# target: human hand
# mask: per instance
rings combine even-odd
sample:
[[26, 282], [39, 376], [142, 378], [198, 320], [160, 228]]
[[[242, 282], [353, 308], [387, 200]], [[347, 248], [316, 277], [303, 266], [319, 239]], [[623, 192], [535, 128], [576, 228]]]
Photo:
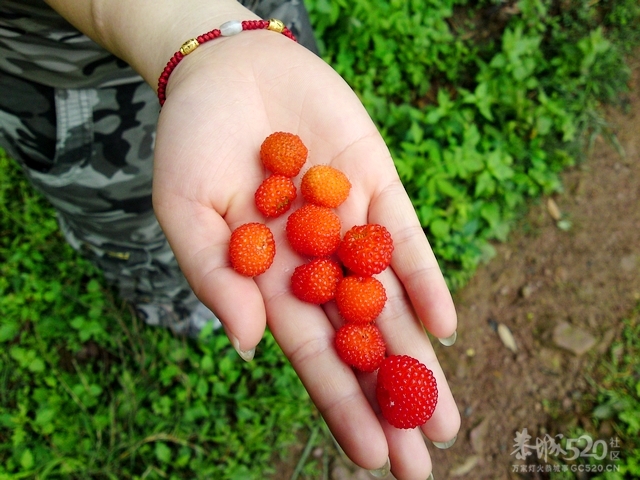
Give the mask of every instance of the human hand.
[[[390, 458], [392, 472], [399, 479], [427, 478], [432, 466], [423, 436], [442, 443], [456, 436], [461, 418], [424, 329], [441, 338], [450, 337], [456, 330], [456, 316], [451, 297], [408, 197], [398, 177], [384, 142], [356, 95], [328, 65], [302, 47], [274, 32], [254, 31], [202, 45], [173, 72], [158, 125], [153, 194], [155, 211], [182, 269], [198, 297], [217, 314], [236, 349], [250, 352], [260, 341], [267, 323], [340, 445], [355, 463], [366, 469], [379, 469]], [[267, 174], [258, 159], [259, 144], [274, 130], [298, 133], [310, 151], [306, 166], [328, 163], [346, 174], [353, 184], [348, 200], [336, 210], [345, 230], [354, 225], [379, 222], [391, 232], [395, 247], [391, 267], [377, 276], [386, 288], [388, 301], [377, 323], [385, 338], [389, 354], [408, 354], [432, 368], [438, 383], [439, 401], [432, 418], [420, 429], [400, 430], [390, 426], [380, 414], [375, 401], [375, 375], [356, 373], [339, 359], [332, 344], [335, 330], [342, 322], [333, 303], [321, 307], [302, 302], [291, 294], [289, 282], [293, 269], [306, 261], [289, 247], [284, 233], [287, 215], [266, 221], [253, 204], [253, 194]], [[277, 254], [269, 271], [252, 279], [233, 272], [228, 259], [228, 242], [232, 229], [251, 221], [266, 222], [276, 237]], [[300, 197], [290, 211], [302, 205]]]

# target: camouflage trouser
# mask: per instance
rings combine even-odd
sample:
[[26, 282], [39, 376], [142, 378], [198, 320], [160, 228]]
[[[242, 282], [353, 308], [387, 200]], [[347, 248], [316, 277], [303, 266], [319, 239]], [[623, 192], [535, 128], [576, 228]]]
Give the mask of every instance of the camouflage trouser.
[[[21, 166], [34, 187], [44, 194], [56, 210], [61, 229], [68, 242], [76, 249], [87, 255], [104, 273], [106, 279], [119, 287], [121, 297], [137, 306], [149, 323], [169, 326], [187, 317], [199, 304], [180, 271], [152, 209], [151, 192], [154, 137], [158, 106], [154, 92], [144, 83], [130, 84], [111, 88], [72, 90], [48, 88], [0, 73], [0, 91], [12, 94], [0, 96], [0, 144]], [[162, 305], [162, 313], [154, 309], [149, 305]]]
[[[174, 321], [186, 318], [195, 310], [202, 307], [185, 280], [152, 209], [151, 194], [154, 138], [159, 109], [157, 97], [151, 88], [142, 82], [105, 88], [73, 89], [51, 88], [0, 72], [0, 146], [20, 164], [34, 187], [41, 191], [56, 209], [62, 231], [67, 240], [74, 248], [87, 254], [103, 271], [107, 280], [118, 286], [122, 297], [137, 306], [149, 323], [171, 326]], [[295, 0], [268, 0], [261, 2], [245, 0], [261, 16], [282, 18], [308, 48], [315, 51], [312, 34], [302, 4]], [[151, 306], [161, 305], [172, 319], [159, 318]], [[274, 9], [267, 15], [266, 6]]]

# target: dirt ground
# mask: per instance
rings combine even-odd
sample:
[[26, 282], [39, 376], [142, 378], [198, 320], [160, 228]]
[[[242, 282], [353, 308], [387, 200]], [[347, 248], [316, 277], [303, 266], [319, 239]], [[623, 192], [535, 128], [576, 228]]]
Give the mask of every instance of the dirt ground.
[[[515, 435], [526, 427], [532, 442], [548, 433], [568, 435], [575, 424], [588, 425], [590, 420], [581, 411], [581, 400], [588, 389], [586, 375], [602, 357], [620, 330], [620, 322], [633, 308], [640, 296], [640, 68], [636, 65], [626, 109], [608, 111], [608, 119], [624, 151], [624, 157], [606, 141], [598, 139], [587, 161], [564, 174], [564, 193], [540, 200], [520, 223], [506, 244], [496, 245], [497, 255], [491, 262], [481, 267], [469, 285], [455, 295], [459, 318], [458, 340], [453, 347], [435, 346], [462, 415], [462, 427], [455, 445], [446, 451], [431, 448], [435, 479], [492, 479], [545, 478], [549, 476], [513, 473], [513, 466], [522, 463], [513, 455]], [[373, 478], [365, 472], [349, 468], [338, 458], [334, 463], [333, 480]], [[509, 348], [498, 332], [511, 332], [515, 344]]]

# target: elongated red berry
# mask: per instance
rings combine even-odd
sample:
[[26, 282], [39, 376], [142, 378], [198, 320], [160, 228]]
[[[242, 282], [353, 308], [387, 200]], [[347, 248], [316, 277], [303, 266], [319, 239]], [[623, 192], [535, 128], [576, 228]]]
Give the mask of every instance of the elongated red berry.
[[229, 244], [229, 255], [231, 264], [235, 271], [243, 275], [252, 277], [264, 273], [272, 264], [276, 251], [275, 241], [272, 233], [268, 227], [261, 223], [254, 222], [242, 225], [232, 232]]
[[264, 166], [273, 173], [291, 177], [298, 175], [308, 156], [308, 150], [299, 136], [288, 132], [275, 132], [270, 135], [263, 141], [260, 151], [260, 157]]
[[277, 217], [288, 211], [297, 196], [296, 188], [291, 178], [280, 175], [273, 174], [266, 178], [257, 189], [254, 196], [256, 205], [259, 211], [266, 217]]
[[341, 171], [328, 165], [316, 165], [306, 171], [301, 180], [300, 189], [305, 200], [310, 203], [330, 208], [336, 208], [344, 202], [347, 198], [351, 188], [351, 184], [345, 174]]
[[360, 325], [356, 324], [346, 324], [337, 330], [335, 338], [335, 346], [339, 356], [347, 364], [364, 372], [372, 372], [376, 370], [384, 360], [386, 352], [386, 346], [381, 333], [377, 326], [373, 324]]
[[328, 258], [316, 258], [305, 264], [296, 267], [291, 278], [291, 285], [293, 294], [298, 298], [303, 301], [314, 304], [322, 304], [328, 302], [334, 298], [338, 283], [343, 277], [342, 269], [339, 263]]
[[294, 212], [288, 217], [286, 227], [286, 236], [292, 248], [300, 254], [315, 257], [322, 257], [329, 256], [336, 251], [341, 241], [340, 237], [341, 223], [336, 213], [331, 209], [310, 204], [306, 204]]
[[339, 258], [346, 268], [358, 275], [367, 276], [373, 275], [381, 272], [390, 265], [392, 253], [394, 248], [392, 239], [390, 234], [384, 226], [376, 224], [368, 224], [351, 227], [344, 236], [337, 252]]
[[376, 395], [383, 417], [394, 427], [402, 429], [409, 429], [422, 425], [430, 419], [436, 407], [438, 399], [438, 391], [436, 381], [432, 371], [416, 359], [406, 355], [388, 356], [381, 364], [377, 374]]
[[336, 304], [339, 312], [346, 321], [352, 323], [358, 323], [362, 324], [371, 322], [379, 316], [383, 309], [387, 298], [385, 289], [381, 282], [374, 277], [346, 276], [338, 284], [335, 296]]

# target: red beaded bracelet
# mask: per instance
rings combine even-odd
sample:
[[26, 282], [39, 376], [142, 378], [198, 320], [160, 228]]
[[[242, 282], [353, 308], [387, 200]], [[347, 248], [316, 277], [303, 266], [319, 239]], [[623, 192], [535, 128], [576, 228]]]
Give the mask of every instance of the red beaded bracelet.
[[294, 41], [297, 41], [292, 32], [286, 27], [282, 21], [275, 19], [264, 20], [230, 21], [221, 25], [219, 29], [215, 29], [211, 31], [185, 42], [169, 61], [160, 76], [158, 82], [157, 94], [161, 107], [166, 99], [166, 89], [169, 77], [173, 71], [183, 58], [192, 52], [200, 45], [211, 40], [221, 37], [232, 36], [246, 30], [256, 30], [265, 29], [280, 33]]

